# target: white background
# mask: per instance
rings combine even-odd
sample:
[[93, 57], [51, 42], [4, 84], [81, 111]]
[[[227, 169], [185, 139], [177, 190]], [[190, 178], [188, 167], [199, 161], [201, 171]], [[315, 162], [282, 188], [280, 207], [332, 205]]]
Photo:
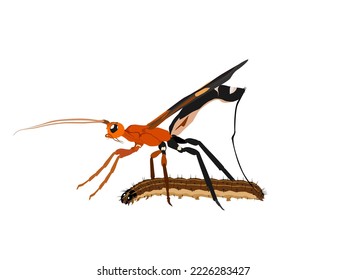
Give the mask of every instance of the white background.
[[[190, 266], [251, 266], [247, 279], [346, 279], [346, 149], [346, 19], [343, 1], [221, 1], [177, 1], [170, 3], [159, 1], [71, 1], [1, 1], [0, 7], [1, 175], [0, 213], [1, 217], [1, 279], [113, 279], [117, 277], [96, 276], [97, 269], [103, 266], [177, 268], [190, 270]], [[100, 184], [106, 172], [77, 192], [75, 187], [95, 172], [115, 149], [130, 147], [131, 143], [120, 144], [105, 138], [105, 127], [99, 124], [75, 126], [63, 125], [22, 132], [13, 136], [17, 129], [60, 118], [81, 117], [119, 121], [125, 125], [146, 124], [180, 99], [245, 59], [250, 59], [227, 84], [248, 88], [238, 108], [236, 145], [244, 172], [269, 193], [263, 202], [243, 200], [221, 201], [226, 211], [221, 211], [210, 199], [172, 198], [173, 207], [168, 206], [164, 197], [142, 200], [129, 207], [121, 204], [118, 199], [123, 190], [149, 176], [149, 155], [154, 149], [145, 147], [131, 157], [120, 160], [115, 172], [105, 187], [89, 202], [88, 197]], [[234, 158], [231, 141], [234, 104], [215, 102], [204, 108], [193, 123], [181, 136], [200, 138], [236, 177], [243, 178]], [[168, 155], [170, 176], [201, 176], [196, 158], [169, 150]], [[206, 160], [211, 177], [220, 178], [224, 175]], [[150, 279], [146, 277], [119, 277], [117, 279]], [[158, 158], [156, 166], [158, 176], [162, 175]], [[160, 126], [166, 129], [170, 123], [169, 119]], [[193, 278], [187, 274], [173, 279]]]

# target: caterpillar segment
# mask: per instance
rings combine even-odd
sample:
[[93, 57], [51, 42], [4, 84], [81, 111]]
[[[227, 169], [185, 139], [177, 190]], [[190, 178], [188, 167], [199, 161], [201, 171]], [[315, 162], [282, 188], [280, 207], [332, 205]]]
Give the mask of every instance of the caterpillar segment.
[[[247, 199], [264, 200], [264, 191], [255, 183], [242, 180], [215, 179], [211, 179], [217, 197], [225, 198], [228, 202], [233, 198], [239, 199], [242, 198]], [[166, 184], [163, 178], [156, 178], [154, 179], [147, 179], [140, 182], [124, 192], [121, 197], [121, 202], [128, 205], [138, 201], [143, 198], [147, 199], [153, 196], [167, 195]], [[201, 197], [211, 198], [211, 194], [206, 184], [204, 179], [192, 178], [187, 179], [185, 178], [169, 178], [169, 189], [170, 195], [177, 196], [178, 198], [187, 197], [191, 197], [197, 200]]]

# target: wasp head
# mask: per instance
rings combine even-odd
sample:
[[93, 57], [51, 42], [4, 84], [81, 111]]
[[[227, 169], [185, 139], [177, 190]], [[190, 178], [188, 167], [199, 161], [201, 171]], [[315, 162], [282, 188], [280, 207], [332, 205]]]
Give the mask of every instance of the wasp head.
[[115, 122], [110, 122], [108, 123], [107, 124], [107, 135], [106, 133], [105, 137], [110, 138], [116, 139], [124, 134], [124, 127], [121, 123]]

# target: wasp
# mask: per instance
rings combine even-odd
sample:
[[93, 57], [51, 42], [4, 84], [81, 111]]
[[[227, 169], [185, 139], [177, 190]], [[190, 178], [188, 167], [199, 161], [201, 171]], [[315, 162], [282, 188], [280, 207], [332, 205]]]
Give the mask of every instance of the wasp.
[[[75, 118], [54, 120], [26, 128], [20, 129], [16, 133], [23, 130], [33, 129], [60, 124], [72, 124], [101, 123], [106, 125], [106, 132], [105, 137], [120, 142], [119, 138], [122, 137], [135, 145], [129, 149], [118, 149], [111, 154], [100, 168], [84, 182], [78, 185], [77, 189], [83, 186], [97, 176], [102, 170], [108, 166], [114, 157], [116, 157], [106, 177], [99, 186], [89, 197], [90, 200], [96, 193], [102, 189], [116, 169], [119, 160], [136, 152], [144, 145], [157, 147], [157, 150], [150, 154], [150, 175], [151, 179], [155, 179], [155, 174], [153, 160], [160, 155], [164, 178], [167, 200], [168, 204], [172, 206], [170, 200], [169, 183], [166, 152], [168, 147], [180, 153], [187, 153], [196, 157], [198, 163], [202, 173], [204, 180], [213, 199], [218, 206], [223, 209], [217, 197], [211, 180], [201, 155], [199, 151], [191, 146], [198, 146], [208, 157], [226, 176], [230, 180], [236, 180], [206, 146], [199, 140], [192, 138], [182, 138], [178, 136], [190, 125], [201, 108], [211, 101], [216, 100], [220, 100], [226, 102], [239, 102], [244, 93], [247, 88], [230, 87], [224, 84], [231, 78], [233, 74], [247, 62], [246, 60], [232, 68], [197, 90], [182, 99], [161, 114], [156, 118], [145, 125], [131, 125], [126, 128], [121, 122], [113, 122], [103, 119], [102, 120], [83, 118]], [[167, 130], [158, 127], [161, 123], [173, 115], [178, 112]], [[187, 146], [182, 146], [182, 144], [190, 144]], [[235, 155], [237, 156], [234, 145]]]

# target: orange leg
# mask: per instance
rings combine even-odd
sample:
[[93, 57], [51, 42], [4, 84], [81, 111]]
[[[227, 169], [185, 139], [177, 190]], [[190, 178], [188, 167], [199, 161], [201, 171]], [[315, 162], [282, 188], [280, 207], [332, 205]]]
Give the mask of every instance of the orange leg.
[[154, 167], [153, 159], [157, 157], [161, 152], [160, 150], [153, 152], [150, 157], [150, 175], [151, 179], [154, 179], [155, 178], [155, 174]]
[[93, 179], [98, 175], [99, 175], [102, 170], [107, 167], [111, 160], [115, 155], [118, 155], [109, 172], [105, 179], [103, 181], [95, 192], [90, 195], [89, 198], [90, 199], [104, 186], [109, 179], [113, 172], [114, 172], [118, 162], [119, 158], [126, 157], [139, 150], [138, 149], [142, 146], [138, 144], [135, 144], [135, 146], [129, 149], [119, 149], [112, 153], [110, 156], [101, 167], [97, 171], [97, 172], [93, 174], [90, 178], [83, 183], [78, 185], [77, 189], [81, 187]]
[[107, 182], [114, 171], [117, 165], [118, 161], [120, 157], [121, 156], [118, 156], [112, 166], [109, 173], [108, 174], [104, 180], [100, 185], [96, 191], [89, 196], [89, 200], [90, 199], [100, 190], [101, 190], [105, 183]]
[[166, 167], [167, 163], [166, 154], [162, 153], [162, 157], [161, 162], [163, 168], [164, 178], [166, 189], [167, 201], [170, 206], [172, 206], [171, 202], [170, 202], [169, 185], [169, 181]]
[[114, 155], [116, 155], [117, 151], [116, 151], [114, 152], [110, 155], [110, 156], [101, 167], [102, 168], [99, 168], [92, 176], [91, 175], [89, 179], [82, 183], [77, 186], [77, 189], [81, 187], [87, 183], [88, 182], [95, 178], [98, 174], [99, 175], [102, 170], [107, 167]]
[[155, 178], [155, 174], [153, 160], [155, 158], [161, 153], [162, 154], [161, 163], [161, 164], [163, 168], [164, 180], [166, 188], [167, 200], [168, 204], [172, 206], [171, 201], [170, 203], [169, 186], [169, 182], [167, 170], [166, 165], [167, 167], [167, 161], [165, 152], [166, 150], [166, 146], [164, 142], [160, 145], [159, 146], [160, 150], [156, 151], [151, 154], [150, 161], [150, 173], [151, 179], [154, 179]]

